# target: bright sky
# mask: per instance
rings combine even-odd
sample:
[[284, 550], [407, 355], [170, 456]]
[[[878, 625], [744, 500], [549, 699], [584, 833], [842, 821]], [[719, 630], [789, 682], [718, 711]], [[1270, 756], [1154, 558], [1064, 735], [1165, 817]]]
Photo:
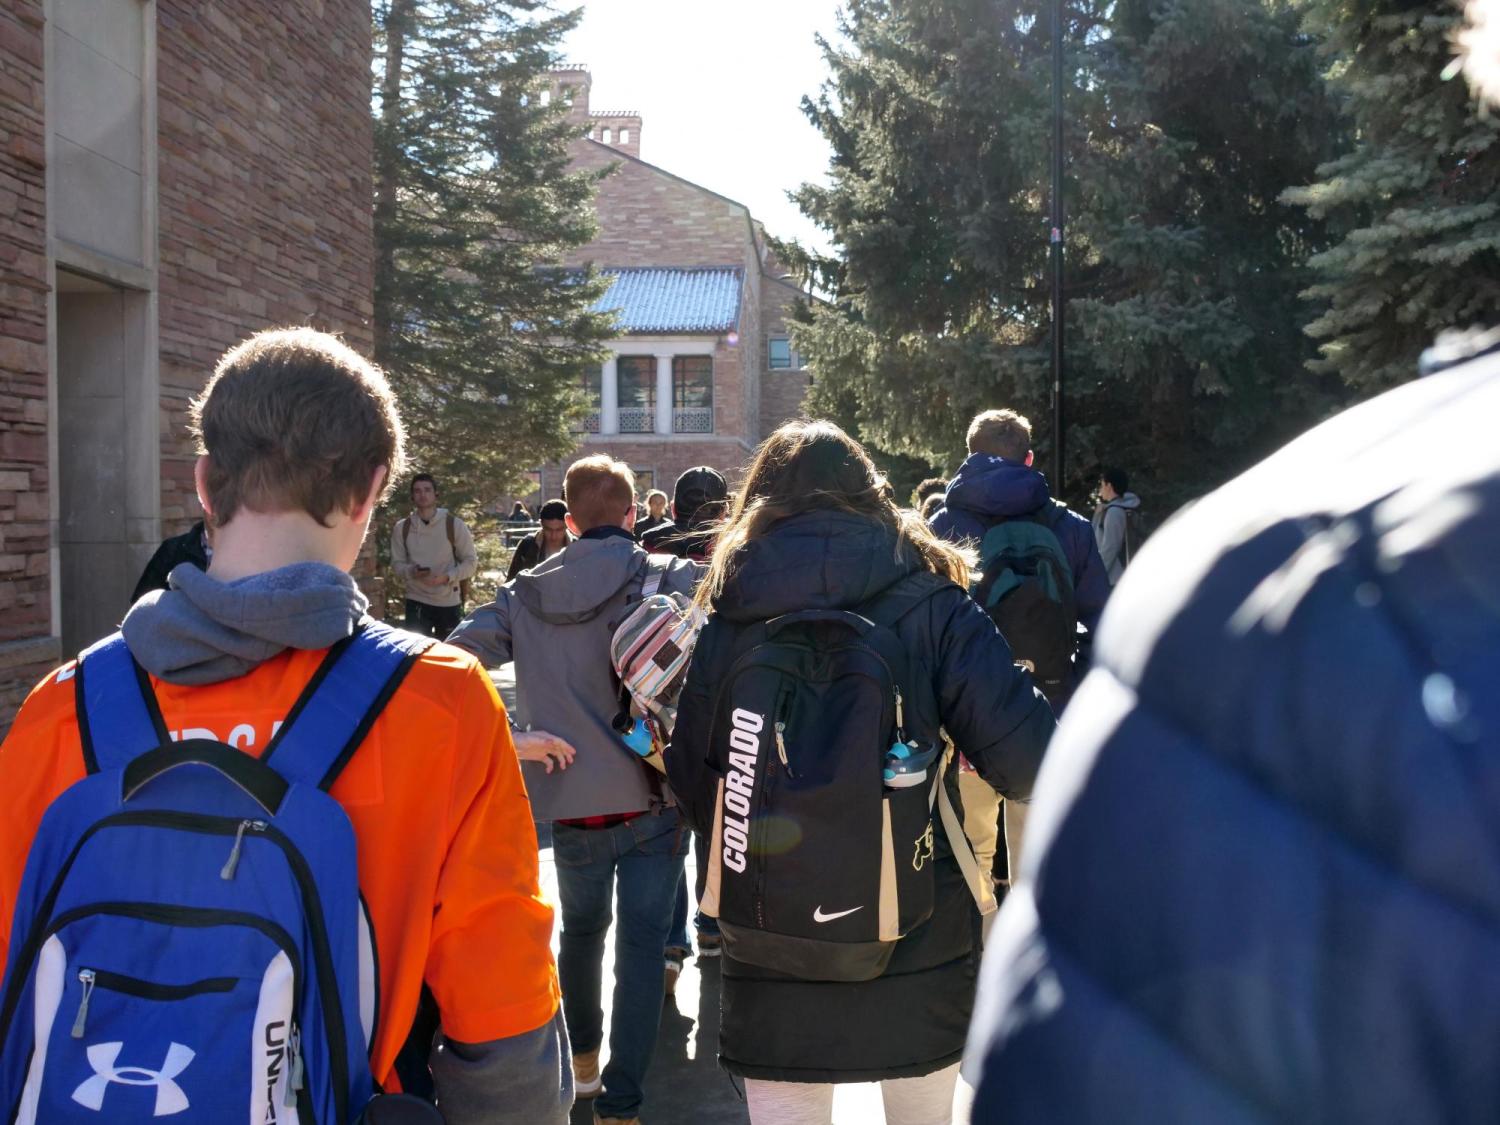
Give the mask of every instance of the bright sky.
[[833, 36], [838, 0], [586, 0], [583, 21], [563, 45], [568, 62], [588, 66], [592, 73], [591, 110], [638, 110], [642, 115], [641, 158], [746, 205], [772, 234], [826, 249], [826, 239], [784, 195], [805, 181], [822, 179], [828, 165], [828, 146], [799, 110], [802, 96], [817, 94], [826, 70], [813, 36]]

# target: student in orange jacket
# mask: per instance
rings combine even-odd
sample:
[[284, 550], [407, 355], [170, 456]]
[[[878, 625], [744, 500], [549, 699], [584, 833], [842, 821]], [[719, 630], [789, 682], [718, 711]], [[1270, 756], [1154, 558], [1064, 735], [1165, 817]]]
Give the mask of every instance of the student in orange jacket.
[[[394, 1064], [415, 1018], [424, 982], [436, 1000], [443, 1030], [430, 1059], [439, 1101], [450, 1125], [562, 1125], [574, 1097], [551, 942], [552, 910], [540, 897], [536, 832], [504, 710], [487, 675], [471, 656], [440, 643], [416, 660], [330, 791], [351, 817], [357, 840], [360, 888], [370, 913], [378, 974], [378, 1009], [371, 1055], [373, 1077], [388, 1090], [399, 1086]], [[207, 574], [187, 564], [172, 571], [170, 590], [148, 594], [131, 609], [122, 628], [131, 653], [146, 670], [172, 738], [215, 738], [252, 754], [264, 749], [332, 645], [352, 633], [368, 607], [350, 575], [376, 505], [404, 463], [402, 426], [384, 375], [335, 338], [306, 329], [261, 333], [226, 354], [195, 409], [198, 495], [215, 530], [215, 552]], [[71, 662], [49, 676], [30, 694], [0, 753], [0, 949], [8, 943], [18, 889], [36, 825], [52, 800], [84, 775]], [[553, 749], [547, 735], [528, 740], [523, 752], [545, 759]]]

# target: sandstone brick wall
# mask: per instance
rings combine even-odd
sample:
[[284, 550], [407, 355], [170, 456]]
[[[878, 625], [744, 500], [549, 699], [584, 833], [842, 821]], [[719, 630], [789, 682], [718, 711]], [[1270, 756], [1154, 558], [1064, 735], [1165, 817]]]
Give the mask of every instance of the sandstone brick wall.
[[309, 324], [341, 333], [355, 348], [368, 353], [373, 282], [370, 84], [371, 21], [368, 0], [294, 0], [272, 5], [229, 0], [158, 0], [159, 279], [162, 408], [163, 534], [179, 532], [197, 517], [185, 408], [225, 349], [256, 329], [283, 324]]
[[46, 248], [43, 0], [9, 0], [0, 7], [0, 732], [31, 685], [49, 669], [57, 653], [50, 637], [50, 544], [47, 421], [47, 320], [49, 273]]
[[[588, 114], [589, 138], [634, 157], [640, 158], [642, 120], [640, 116], [630, 112], [593, 111]], [[605, 139], [605, 130], [609, 130], [609, 140]]]
[[[358, 349], [369, 350], [373, 257], [371, 224], [370, 15], [368, 0], [290, 0], [273, 6], [230, 0], [160, 0], [157, 6], [159, 295], [163, 533], [172, 535], [197, 517], [185, 408], [225, 348], [257, 329], [284, 323], [310, 323], [340, 332]], [[46, 240], [44, 0], [7, 0], [0, 8], [0, 730], [7, 726], [24, 693], [59, 657], [51, 632], [47, 318], [50, 277]]]
[[589, 262], [601, 267], [720, 267], [746, 264], [750, 235], [748, 211], [742, 206], [679, 179], [663, 171], [586, 140], [574, 142], [574, 167], [598, 169], [618, 162], [616, 170], [599, 185], [597, 204], [600, 235], [588, 246], [568, 257], [566, 264], [577, 265]]

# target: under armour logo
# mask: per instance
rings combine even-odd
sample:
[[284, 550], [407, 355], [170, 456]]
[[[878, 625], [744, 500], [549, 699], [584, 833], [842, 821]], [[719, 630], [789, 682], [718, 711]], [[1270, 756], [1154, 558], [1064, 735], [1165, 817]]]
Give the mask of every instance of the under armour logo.
[[72, 1095], [72, 1100], [93, 1111], [100, 1111], [109, 1085], [115, 1083], [132, 1086], [156, 1086], [155, 1117], [175, 1115], [189, 1108], [189, 1100], [175, 1080], [188, 1066], [195, 1056], [194, 1050], [175, 1042], [171, 1042], [160, 1072], [138, 1067], [116, 1067], [116, 1062], [123, 1048], [123, 1042], [111, 1042], [88, 1046], [86, 1054], [95, 1075], [79, 1085]]

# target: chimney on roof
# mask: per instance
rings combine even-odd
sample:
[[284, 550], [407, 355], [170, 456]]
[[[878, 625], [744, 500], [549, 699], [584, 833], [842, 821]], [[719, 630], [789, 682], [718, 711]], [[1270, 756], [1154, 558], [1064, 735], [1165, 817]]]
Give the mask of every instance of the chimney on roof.
[[589, 138], [636, 158], [640, 158], [640, 137], [642, 125], [642, 117], [636, 112], [596, 111], [589, 115]]
[[553, 101], [561, 100], [570, 106], [569, 120], [582, 125], [590, 120], [589, 105], [591, 85], [591, 74], [585, 65], [563, 65], [554, 68], [549, 72], [550, 84], [548, 94]]

